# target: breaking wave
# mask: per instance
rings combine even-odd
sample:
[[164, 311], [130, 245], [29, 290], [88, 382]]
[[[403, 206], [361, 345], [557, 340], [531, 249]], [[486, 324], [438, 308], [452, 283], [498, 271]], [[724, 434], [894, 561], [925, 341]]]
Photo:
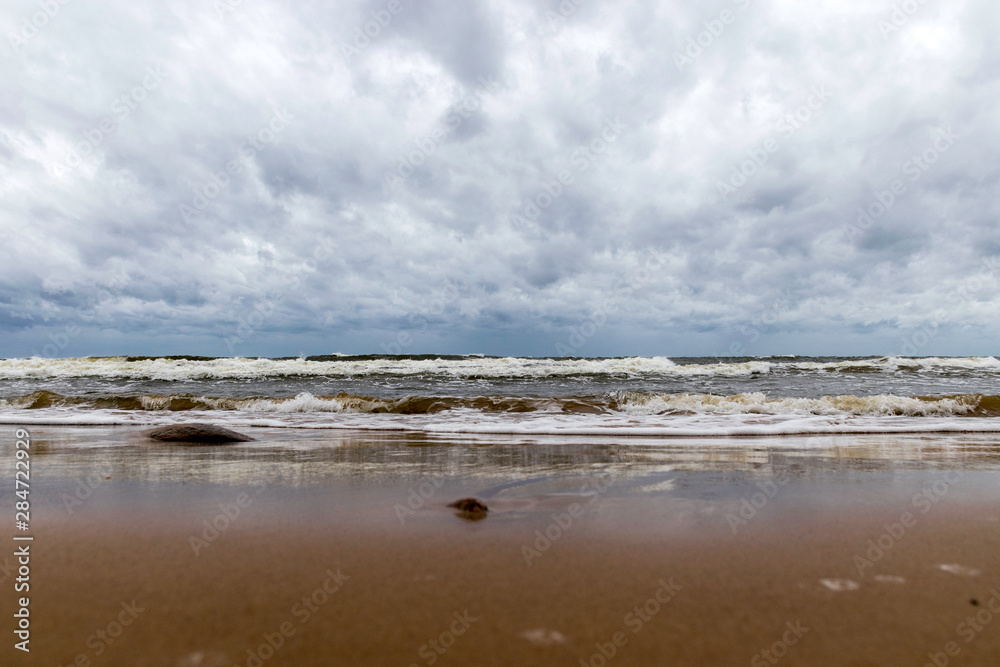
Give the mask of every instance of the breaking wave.
[[343, 393], [331, 396], [317, 396], [304, 391], [293, 397], [212, 397], [183, 394], [123, 396], [67, 396], [47, 391], [37, 391], [29, 394], [0, 400], [0, 411], [15, 411], [60, 408], [81, 411], [97, 410], [162, 412], [213, 411], [283, 414], [309, 413], [426, 415], [450, 411], [476, 412], [485, 414], [554, 413], [645, 416], [654, 415], [778, 415], [956, 417], [1000, 417], [1000, 395], [960, 394], [941, 397], [880, 395], [868, 396], [840, 395], [811, 398], [770, 397], [761, 392], [725, 396], [687, 393], [669, 394], [622, 391], [600, 396], [548, 397], [502, 396], [459, 397], [437, 396], [411, 396], [399, 398], [383, 398]]
[[148, 357], [103, 357], [50, 359], [38, 357], [0, 360], [0, 380], [91, 378], [173, 381], [302, 377], [358, 378], [366, 377], [409, 376], [472, 379], [531, 379], [582, 376], [633, 377], [690, 377], [707, 376], [740, 377], [777, 373], [954, 373], [971, 372], [1000, 374], [1000, 361], [993, 357], [885, 357], [814, 361], [801, 358], [774, 357], [733, 361], [696, 359], [679, 361], [664, 357], [599, 358], [544, 358], [465, 356], [375, 356], [332, 356], [284, 359], [256, 358]]
[[863, 416], [967, 416], [985, 417], [1000, 416], [1000, 396], [992, 395], [968, 394], [938, 397], [910, 397], [890, 395], [861, 396], [845, 395], [810, 398], [787, 397], [771, 398], [760, 392], [723, 396], [700, 394], [650, 394], [639, 392], [620, 392], [616, 407], [626, 413], [639, 415], [660, 414], [733, 414]]

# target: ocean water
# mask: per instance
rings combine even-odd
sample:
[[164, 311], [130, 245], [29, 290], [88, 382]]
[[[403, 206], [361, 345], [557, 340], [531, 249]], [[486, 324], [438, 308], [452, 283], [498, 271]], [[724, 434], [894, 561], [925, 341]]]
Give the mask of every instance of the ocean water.
[[1000, 360], [993, 357], [912, 357], [590, 358], [503, 358], [478, 355], [333, 356], [298, 358], [113, 357], [57, 359], [0, 359], [0, 424], [157, 425], [186, 421], [209, 421], [225, 425], [480, 434], [597, 435], [664, 437], [870, 433], [1000, 433]]

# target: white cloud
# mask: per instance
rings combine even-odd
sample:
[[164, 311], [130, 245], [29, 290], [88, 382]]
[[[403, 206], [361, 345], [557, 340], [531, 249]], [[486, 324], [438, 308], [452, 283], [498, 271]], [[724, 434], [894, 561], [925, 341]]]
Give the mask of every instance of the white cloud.
[[[342, 49], [386, 2], [285, 3], [244, 1], [221, 18], [201, 3], [68, 3], [29, 39], [12, 40], [38, 5], [18, 0], [0, 9], [8, 49], [0, 77], [0, 232], [0, 355], [15, 356], [41, 351], [51, 331], [82, 326], [62, 355], [126, 352], [225, 354], [242, 316], [269, 310], [236, 353], [375, 352], [407, 330], [414, 338], [405, 351], [553, 354], [569, 332], [614, 297], [615, 310], [578, 354], [728, 354], [735, 339], [750, 353], [894, 353], [915, 327], [944, 318], [928, 353], [994, 353], [1000, 315], [994, 286], [955, 295], [1000, 248], [996, 227], [998, 167], [996, 10], [985, 1], [923, 7], [885, 37], [878, 24], [893, 12], [892, 3], [589, 3], [553, 21], [561, 3], [457, 3], [407, 1], [364, 49], [346, 59]], [[191, 221], [178, 213], [281, 108], [295, 115]], [[894, 179], [904, 179], [907, 189], [862, 235], [844, 232]], [[718, 187], [771, 137], [780, 144], [731, 197], [719, 198]], [[680, 72], [673, 57], [725, 10], [736, 17]], [[166, 73], [97, 143], [93, 132], [143, 81], [151, 66]], [[903, 169], [949, 127], [960, 137], [913, 181]], [[647, 283], [616, 295], [615, 287], [655, 250], [668, 258]], [[778, 293], [788, 301], [753, 344], [738, 334], [774, 302]], [[780, 120], [802, 108], [818, 85], [831, 96], [791, 133]], [[416, 150], [424, 151], [394, 192], [384, 190], [385, 176]], [[531, 201], [540, 213], [526, 228], [510, 222]], [[616, 118], [624, 129], [601, 147], [601, 132]], [[85, 152], [78, 166], [57, 169], [73, 151]], [[482, 79], [496, 81], [496, 90], [475, 96]], [[319, 246], [336, 248], [320, 262], [313, 256]], [[561, 172], [573, 178], [555, 190]]]

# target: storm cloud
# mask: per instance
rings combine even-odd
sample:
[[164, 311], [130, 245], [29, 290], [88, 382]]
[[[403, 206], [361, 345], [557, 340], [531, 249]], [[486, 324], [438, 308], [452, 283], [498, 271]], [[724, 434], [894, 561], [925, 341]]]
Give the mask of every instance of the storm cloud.
[[0, 8], [4, 52], [0, 64], [0, 357], [127, 354], [282, 355], [342, 353], [471, 353], [536, 355], [995, 354], [1000, 326], [1000, 234], [998, 230], [1000, 9], [980, 1], [668, 2], [390, 0], [315, 2], [228, 0], [157, 3], [12, 0]]

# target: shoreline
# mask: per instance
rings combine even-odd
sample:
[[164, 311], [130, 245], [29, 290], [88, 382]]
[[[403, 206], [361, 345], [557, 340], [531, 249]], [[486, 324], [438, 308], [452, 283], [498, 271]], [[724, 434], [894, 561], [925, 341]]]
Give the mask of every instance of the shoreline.
[[[77, 417], [25, 419], [23, 415], [0, 415], [0, 425], [12, 428], [31, 427], [108, 429], [125, 428], [138, 430], [191, 422], [212, 423], [234, 429], [280, 429], [288, 432], [311, 431], [343, 433], [400, 434], [412, 436], [546, 438], [613, 438], [669, 440], [686, 439], [718, 440], [723, 439], [752, 439], [845, 436], [931, 436], [966, 435], [993, 436], [1000, 434], [1000, 417], [951, 417], [871, 416], [839, 417], [841, 423], [833, 423], [821, 416], [762, 415], [774, 418], [770, 424], [761, 425], [761, 415], [749, 414], [723, 416], [747, 420], [749, 425], [714, 426], [696, 423], [698, 419], [711, 418], [715, 415], [681, 416], [672, 418], [681, 424], [690, 419], [693, 423], [682, 425], [626, 426], [616, 422], [584, 427], [566, 426], [534, 428], [527, 426], [519, 427], [457, 424], [448, 426], [445, 421], [435, 422], [420, 415], [423, 422], [406, 423], [395, 414], [388, 418], [380, 414], [352, 413], [337, 416], [339, 421], [325, 423], [280, 421], [238, 413], [189, 411], [180, 413], [184, 417], [167, 416], [139, 419], [93, 417], [87, 420]], [[827, 425], [795, 426], [794, 421], [801, 419], [826, 419]], [[376, 425], [370, 422], [389, 419], [401, 423]], [[882, 423], [880, 427], [866, 425], [875, 422]]]

